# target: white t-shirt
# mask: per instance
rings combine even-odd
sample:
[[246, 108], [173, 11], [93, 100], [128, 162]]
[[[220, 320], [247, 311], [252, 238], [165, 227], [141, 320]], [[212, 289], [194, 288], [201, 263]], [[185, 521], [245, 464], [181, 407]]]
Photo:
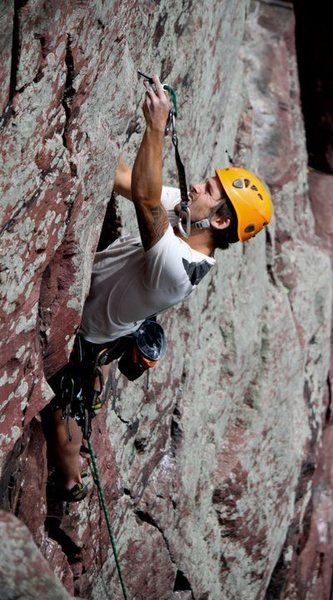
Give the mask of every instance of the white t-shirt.
[[[96, 253], [92, 274], [90, 291], [84, 307], [79, 333], [87, 340], [97, 344], [115, 340], [136, 330], [145, 319], [159, 313], [180, 302], [192, 292], [199, 282], [215, 263], [214, 259], [192, 249], [186, 242], [175, 235], [170, 224], [161, 239], [148, 251], [144, 250], [139, 236], [125, 235], [119, 238], [103, 251]], [[177, 219], [173, 209], [180, 200], [179, 189], [163, 187], [161, 200], [168, 213], [169, 219], [174, 226]]]

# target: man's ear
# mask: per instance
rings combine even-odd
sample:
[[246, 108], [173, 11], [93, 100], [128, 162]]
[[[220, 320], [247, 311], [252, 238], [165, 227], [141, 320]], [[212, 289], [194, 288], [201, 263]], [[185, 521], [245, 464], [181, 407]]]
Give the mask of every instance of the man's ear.
[[211, 219], [210, 222], [212, 227], [222, 230], [222, 229], [226, 229], [230, 224], [230, 219], [224, 216], [219, 215], [215, 214]]

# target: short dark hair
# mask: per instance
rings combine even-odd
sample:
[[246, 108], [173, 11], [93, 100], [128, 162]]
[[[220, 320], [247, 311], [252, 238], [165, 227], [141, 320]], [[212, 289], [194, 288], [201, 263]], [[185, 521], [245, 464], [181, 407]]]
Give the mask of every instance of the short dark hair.
[[219, 248], [223, 250], [227, 249], [229, 246], [229, 244], [239, 241], [237, 230], [238, 225], [237, 216], [235, 211], [231, 203], [227, 197], [224, 202], [218, 209], [215, 214], [222, 217], [230, 219], [230, 224], [227, 228], [223, 229], [218, 229], [211, 226], [215, 248]]

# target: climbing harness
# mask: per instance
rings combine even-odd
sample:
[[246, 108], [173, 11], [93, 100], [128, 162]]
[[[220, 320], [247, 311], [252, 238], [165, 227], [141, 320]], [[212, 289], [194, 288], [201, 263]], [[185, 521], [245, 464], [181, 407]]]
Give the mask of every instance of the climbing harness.
[[[165, 131], [165, 135], [171, 135], [172, 142], [175, 150], [175, 157], [178, 174], [180, 192], [181, 196], [180, 211], [178, 217], [178, 221], [177, 226], [182, 236], [187, 239], [189, 238], [191, 231], [191, 216], [189, 206], [189, 200], [185, 169], [178, 150], [178, 137], [176, 129], [177, 105], [177, 100], [175, 90], [168, 84], [164, 84], [163, 89], [169, 93], [172, 105], [168, 117]], [[138, 70], [138, 74], [148, 81], [151, 85], [155, 83], [151, 77]]]
[[[68, 437], [71, 441], [69, 418], [74, 418], [80, 426], [83, 432], [84, 439], [89, 439], [91, 431], [91, 421], [101, 409], [106, 400], [105, 385], [102, 367], [118, 358], [118, 368], [129, 380], [133, 381], [156, 365], [165, 352], [165, 335], [162, 327], [153, 317], [145, 320], [137, 330], [131, 334], [105, 344], [93, 344], [77, 334], [69, 363], [50, 380], [50, 384], [56, 395], [52, 404], [53, 410], [62, 409], [62, 419], [67, 420]], [[97, 386], [99, 390], [95, 390]]]
[[[91, 421], [100, 410], [106, 400], [103, 398], [104, 380], [101, 366], [119, 356], [118, 352], [122, 350], [116, 342], [100, 345], [92, 344], [77, 334], [69, 363], [50, 380], [50, 384], [56, 395], [52, 405], [53, 410], [62, 409], [62, 419], [67, 420], [68, 437], [71, 441], [69, 418], [75, 419], [82, 429], [84, 438], [88, 440], [91, 430]], [[95, 383], [97, 379], [99, 391], [95, 390]]]

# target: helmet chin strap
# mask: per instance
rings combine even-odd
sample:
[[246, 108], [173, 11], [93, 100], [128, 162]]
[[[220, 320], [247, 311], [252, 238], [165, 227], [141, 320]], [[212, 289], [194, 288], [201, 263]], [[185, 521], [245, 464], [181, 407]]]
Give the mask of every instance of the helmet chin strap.
[[209, 229], [211, 226], [210, 220], [207, 218], [192, 222], [191, 223], [191, 227], [198, 229]]
[[[211, 220], [212, 216], [216, 213], [224, 202], [223, 199], [216, 207], [209, 216], [203, 219], [196, 221], [191, 221], [191, 216], [190, 209], [187, 202], [186, 206], [181, 203], [181, 208], [178, 219], [178, 228], [182, 236], [188, 239], [191, 233], [191, 228], [200, 229], [211, 229]], [[184, 231], [183, 220], [185, 220], [185, 229]]]
[[[187, 206], [186, 212], [183, 210], [180, 212], [177, 225], [179, 231], [184, 238], [187, 239], [191, 236], [191, 228], [200, 229], [209, 229], [211, 226], [210, 220], [207, 218], [196, 221], [191, 221], [190, 214], [190, 210]], [[183, 220], [186, 217], [186, 224], [184, 229]]]

